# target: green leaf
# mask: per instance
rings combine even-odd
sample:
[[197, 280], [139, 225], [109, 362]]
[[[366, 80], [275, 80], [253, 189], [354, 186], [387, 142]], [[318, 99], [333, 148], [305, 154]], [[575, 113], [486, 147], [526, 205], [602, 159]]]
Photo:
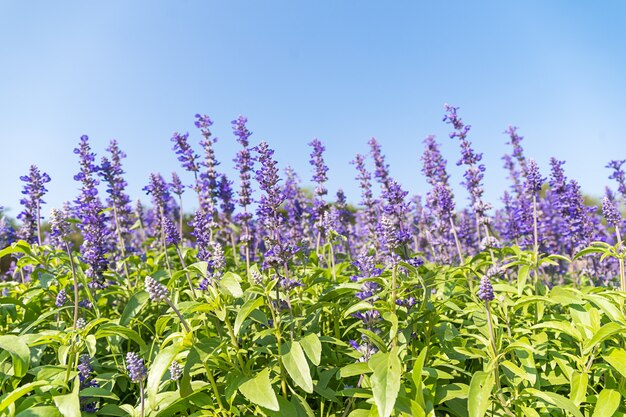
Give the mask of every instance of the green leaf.
[[222, 293], [233, 297], [238, 298], [243, 296], [243, 292], [239, 283], [241, 279], [238, 275], [231, 272], [226, 272], [223, 276], [219, 282], [219, 287]]
[[570, 400], [561, 395], [555, 393], [549, 392], [543, 392], [539, 390], [532, 388], [527, 388], [524, 392], [529, 394], [544, 401], [557, 407], [570, 413], [576, 417], [583, 417], [583, 414], [579, 410], [577, 406]]
[[527, 282], [527, 280], [530, 270], [530, 266], [528, 265], [524, 265], [519, 269], [517, 277], [517, 292], [518, 296], [522, 295]]
[[582, 338], [580, 334], [571, 324], [563, 322], [557, 321], [548, 321], [541, 323], [539, 323], [531, 327], [531, 329], [540, 329], [542, 328], [549, 329], [566, 334], [573, 338], [577, 341], [582, 341]]
[[24, 376], [28, 370], [30, 365], [30, 350], [28, 346], [21, 337], [13, 335], [2, 335], [0, 338], [0, 349], [7, 351], [11, 355], [13, 366], [15, 376], [20, 378]]
[[64, 417], [81, 417], [80, 402], [79, 395], [79, 390], [75, 390], [69, 394], [52, 397], [56, 406], [60, 412]]
[[300, 344], [307, 356], [311, 361], [314, 365], [318, 366], [321, 361], [321, 352], [322, 348], [321, 343], [318, 336], [314, 333], [310, 333], [305, 336], [300, 340]]
[[101, 326], [95, 334], [96, 338], [120, 336], [126, 339], [131, 340], [138, 344], [141, 351], [146, 351], [147, 347], [144, 341], [137, 332], [127, 327], [122, 326], [113, 324], [108, 324]]
[[89, 387], [84, 389], [80, 390], [80, 397], [89, 397], [106, 398], [111, 399], [115, 401], [119, 401], [119, 397], [107, 389], [99, 387]]
[[524, 407], [522, 406], [521, 408], [523, 412], [525, 417], [540, 417], [536, 410], [533, 409], [528, 407]]
[[368, 364], [373, 373], [370, 378], [374, 400], [378, 410], [379, 417], [389, 417], [393, 411], [400, 387], [401, 382], [402, 368], [396, 346], [390, 352], [378, 352], [371, 357]]
[[489, 372], [478, 371], [473, 375], [470, 383], [468, 399], [468, 407], [469, 417], [484, 417], [487, 410], [490, 404], [490, 396], [495, 382], [493, 374]]
[[259, 298], [247, 300], [242, 306], [238, 312], [235, 320], [234, 327], [234, 332], [237, 336], [241, 327], [246, 318], [256, 309], [260, 307], [264, 304], [264, 300], [261, 296]]
[[204, 261], [199, 261], [188, 266], [187, 269], [189, 270], [193, 269], [197, 271], [202, 277], [206, 277], [207, 275], [208, 266], [208, 262]]
[[602, 357], [606, 361], [623, 376], [626, 377], [626, 350], [617, 348], [612, 350], [610, 354]]
[[584, 373], [574, 372], [572, 375], [570, 386], [570, 398], [573, 403], [578, 407], [586, 398], [587, 387], [588, 381], [588, 374]]
[[619, 392], [615, 390], [611, 389], [603, 389], [600, 393], [597, 400], [596, 405], [593, 412], [592, 417], [609, 417], [613, 416], [615, 412], [618, 408], [620, 404], [621, 400], [621, 396]]
[[422, 377], [422, 371], [424, 364], [425, 359], [427, 352], [427, 347], [424, 347], [418, 356], [413, 366], [413, 369], [411, 373], [411, 376], [415, 391], [415, 400], [424, 411], [426, 407], [423, 394]]
[[127, 326], [130, 322], [133, 317], [142, 309], [147, 302], [149, 298], [149, 294], [145, 291], [141, 291], [134, 294], [128, 301], [120, 318], [119, 324], [123, 326]]
[[17, 414], [15, 417], [60, 417], [62, 416], [57, 408], [53, 406], [42, 406], [40, 407], [33, 407], [25, 410]]
[[606, 339], [612, 336], [617, 333], [623, 332], [626, 328], [621, 323], [611, 322], [601, 327], [599, 331], [595, 333], [591, 339], [590, 339], [584, 344], [583, 355], [589, 354], [592, 350]]
[[299, 342], [295, 341], [291, 343], [286, 343], [281, 346], [281, 356], [283, 364], [288, 373], [295, 383], [302, 388], [306, 393], [313, 393], [313, 384], [308, 363], [303, 350]]
[[366, 374], [372, 372], [367, 362], [355, 362], [357, 363], [352, 363], [345, 366], [341, 368], [339, 372], [341, 378], [345, 378], [353, 376], [358, 375]]
[[250, 401], [255, 404], [273, 411], [279, 411], [279, 404], [275, 393], [272, 387], [269, 375], [269, 369], [265, 368], [253, 378], [246, 381], [239, 385], [238, 390]]
[[14, 390], [0, 397], [0, 412], [3, 411], [20, 398], [25, 395], [32, 390], [39, 387], [46, 385], [51, 385], [46, 381], [36, 381], [21, 386]]
[[146, 386], [149, 407], [155, 411], [157, 404], [156, 398], [161, 380], [174, 358], [185, 347], [180, 343], [176, 343], [161, 350], [154, 359], [148, 375]]

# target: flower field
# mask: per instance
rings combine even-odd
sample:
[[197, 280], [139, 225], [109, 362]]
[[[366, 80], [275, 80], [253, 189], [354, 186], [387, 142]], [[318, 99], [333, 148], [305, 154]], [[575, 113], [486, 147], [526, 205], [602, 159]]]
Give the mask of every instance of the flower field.
[[[16, 220], [0, 217], [0, 416], [292, 416], [353, 417], [426, 416], [471, 417], [494, 416], [626, 416], [626, 283], [621, 210], [626, 199], [626, 179], [621, 160], [608, 162], [608, 175], [617, 191], [607, 188], [600, 208], [588, 206], [577, 182], [567, 177], [563, 161], [552, 158], [550, 173], [542, 173], [535, 161], [525, 155], [517, 128], [509, 127], [505, 133], [511, 152], [502, 158], [511, 186], [494, 207], [484, 199], [482, 154], [473, 149], [470, 126], [461, 119], [458, 108], [446, 105], [443, 119], [460, 151], [458, 163], [470, 202], [455, 200], [439, 142], [432, 135], [424, 140], [419, 167], [429, 186], [422, 197], [411, 197], [391, 175], [381, 145], [372, 137], [368, 155], [356, 155], [352, 163], [362, 198], [350, 205], [341, 189], [331, 196], [325, 186], [329, 173], [324, 160], [325, 145], [316, 138], [310, 144], [310, 170], [304, 174], [316, 184], [313, 190], [303, 188], [294, 169], [279, 170], [269, 143], [255, 140], [243, 116], [232, 121], [233, 140], [240, 145], [237, 155], [216, 156], [209, 116], [195, 115], [196, 135], [174, 133], [169, 145], [180, 164], [180, 174], [149, 173], [145, 201], [132, 203], [127, 192], [121, 146], [114, 140], [98, 160], [85, 135], [74, 150], [80, 195], [43, 218], [46, 184], [53, 179], [33, 165], [25, 177], [21, 212]], [[199, 210], [188, 214], [182, 204], [184, 193], [193, 193]], [[220, 172], [220, 162], [234, 165], [240, 176], [235, 180]]]

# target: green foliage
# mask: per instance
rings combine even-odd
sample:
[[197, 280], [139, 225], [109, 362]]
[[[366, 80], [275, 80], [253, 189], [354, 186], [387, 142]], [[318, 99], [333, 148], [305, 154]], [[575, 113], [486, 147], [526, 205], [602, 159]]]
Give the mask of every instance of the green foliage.
[[[579, 271], [586, 253], [599, 252], [621, 256], [613, 247], [594, 243], [571, 261], [508, 248], [493, 252], [505, 272], [492, 281], [496, 298], [487, 305], [476, 297], [479, 279], [492, 264], [491, 254], [482, 254], [459, 266], [422, 265], [418, 268], [402, 264], [366, 280], [376, 282], [382, 289], [366, 301], [356, 297], [363, 283], [353, 283], [354, 267], [340, 255], [332, 270], [315, 254], [288, 268], [290, 275], [303, 283], [285, 292], [278, 284], [275, 270], [264, 271], [262, 284], [254, 283], [244, 264], [229, 258], [229, 271], [192, 299], [185, 273], [196, 283], [207, 275], [207, 262], [197, 262], [194, 249], [185, 249], [186, 268], [170, 255], [171, 273], [162, 252], [151, 250], [143, 261], [131, 256], [124, 260], [129, 275], [108, 273], [113, 285], [95, 292], [82, 285], [80, 299], [93, 299], [93, 307], [80, 307], [79, 316], [87, 323], [81, 329], [73, 326], [73, 279], [67, 254], [20, 242], [2, 251], [2, 255], [21, 254], [19, 267], [36, 266], [30, 281], [3, 284], [0, 327], [0, 416], [79, 416], [87, 403], [97, 405], [99, 415], [138, 416], [142, 413], [141, 397], [145, 397], [143, 413], [148, 416], [198, 415], [375, 416], [473, 417], [492, 416], [608, 416], [625, 414], [626, 374], [626, 324], [624, 292], [581, 283], [593, 281]], [[130, 352], [137, 352], [149, 369], [142, 385], [129, 380], [124, 356]], [[577, 278], [551, 289], [542, 283], [551, 265], [565, 263]], [[167, 285], [172, 304], [152, 301], [142, 285], [147, 275]], [[81, 386], [78, 365], [84, 354], [91, 356], [93, 386]], [[55, 306], [56, 294], [65, 288], [71, 300], [62, 307]], [[369, 326], [355, 316], [375, 311], [380, 314]], [[182, 370], [181, 378], [173, 381], [170, 367], [175, 360]], [[411, 295], [417, 299], [413, 306], [394, 302]], [[80, 279], [85, 266], [77, 259]], [[351, 340], [366, 348], [355, 349]]]

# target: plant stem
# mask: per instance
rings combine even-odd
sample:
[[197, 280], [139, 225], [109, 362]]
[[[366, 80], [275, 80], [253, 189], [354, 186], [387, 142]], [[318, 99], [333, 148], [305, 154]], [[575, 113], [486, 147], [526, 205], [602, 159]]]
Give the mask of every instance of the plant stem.
[[621, 255], [622, 248], [622, 240], [620, 232], [619, 226], [615, 225], [615, 231], [618, 243], [618, 259], [620, 275], [621, 291], [624, 292], [626, 291], [626, 276], [624, 264], [624, 259]]
[[463, 257], [460, 242], [456, 231], [456, 227], [452, 218], [453, 217], [450, 217], [450, 221], [451, 231], [453, 235], [455, 242], [456, 247], [459, 258], [460, 263], [462, 266], [463, 262]]
[[76, 330], [76, 325], [78, 317], [79, 300], [79, 290], [75, 267], [72, 256], [70, 248], [68, 242], [65, 242], [66, 248], [68, 255], [70, 263], [73, 278], [74, 296], [74, 304], [73, 325], [73, 329]]
[[145, 404], [144, 385], [143, 380], [140, 380], [139, 385], [140, 383], [140, 395], [141, 413], [141, 417], [144, 417], [145, 413]]
[[191, 332], [190, 328], [188, 324], [180, 312], [174, 305], [169, 298], [165, 298], [166, 303], [169, 305], [172, 310], [176, 313], [180, 320], [187, 333]]
[[[193, 300], [195, 301], [197, 300], [197, 296], [194, 289], [189, 273], [186, 271], [185, 273], [192, 295]], [[179, 258], [184, 269], [186, 268], [186, 265], [183, 257], [179, 247], [178, 245], [175, 245], [176, 250]]]

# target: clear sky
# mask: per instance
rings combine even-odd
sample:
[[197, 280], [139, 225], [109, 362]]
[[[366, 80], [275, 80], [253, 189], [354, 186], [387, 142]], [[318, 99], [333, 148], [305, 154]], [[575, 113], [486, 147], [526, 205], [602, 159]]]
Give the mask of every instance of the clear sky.
[[[448, 127], [442, 121], [444, 102], [458, 105], [465, 121], [473, 126], [470, 136], [477, 151], [485, 153], [487, 198], [495, 203], [508, 185], [500, 157], [508, 150], [503, 132], [510, 123], [520, 127], [527, 155], [536, 159], [547, 177], [550, 156], [567, 160], [566, 173], [579, 180], [586, 194], [601, 196], [610, 171], [604, 167], [610, 159], [626, 159], [624, 120], [626, 112], [626, 2], [551, 1], [289, 1], [48, 1], [2, 0], [0, 4], [0, 204], [11, 208], [9, 215], [16, 216], [22, 183], [18, 180], [33, 163], [52, 177], [45, 211], [77, 196], [79, 186], [72, 179], [79, 167], [72, 151], [82, 134], [90, 135], [93, 150], [101, 157], [110, 139], [116, 138], [129, 157], [124, 161], [131, 197], [140, 198], [150, 172], [182, 171], [170, 147], [172, 131], [189, 131], [195, 146], [200, 137], [192, 122], [195, 112], [213, 117], [220, 168], [234, 178], [232, 158], [238, 149], [229, 122], [241, 113], [248, 117], [253, 143], [267, 139], [282, 167], [290, 163], [308, 184], [311, 174], [308, 143], [316, 136], [326, 144], [331, 193], [342, 187], [352, 202], [359, 202], [359, 193], [350, 161], [357, 152], [367, 152], [367, 139], [377, 137], [390, 164], [392, 175], [411, 193], [425, 193], [427, 189], [419, 170], [423, 138], [432, 132], [442, 143], [454, 185], [462, 181], [462, 169], [453, 164], [458, 158], [458, 144], [447, 137]], [[457, 199], [467, 198], [457, 186]]]

